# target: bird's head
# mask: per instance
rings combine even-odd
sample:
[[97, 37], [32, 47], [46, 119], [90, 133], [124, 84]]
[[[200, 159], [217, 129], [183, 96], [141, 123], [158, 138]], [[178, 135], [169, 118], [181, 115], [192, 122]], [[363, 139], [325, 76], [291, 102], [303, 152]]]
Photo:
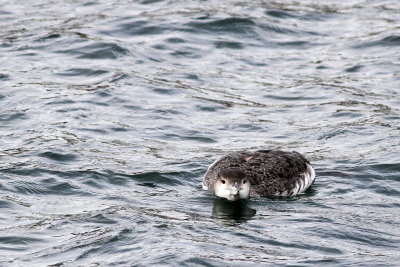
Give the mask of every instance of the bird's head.
[[214, 186], [214, 191], [215, 195], [233, 201], [240, 199], [246, 199], [249, 197], [250, 189], [250, 184], [244, 172], [238, 169], [225, 169], [220, 172], [217, 177], [217, 180]]

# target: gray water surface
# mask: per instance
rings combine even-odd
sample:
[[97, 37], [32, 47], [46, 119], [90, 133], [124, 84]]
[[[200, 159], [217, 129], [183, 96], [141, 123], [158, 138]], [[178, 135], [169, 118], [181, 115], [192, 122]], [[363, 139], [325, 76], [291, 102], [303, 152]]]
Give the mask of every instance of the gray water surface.
[[[398, 266], [400, 262], [400, 96], [400, 2], [394, 0], [306, 1], [156, 1], [76, 1], [0, 1], [0, 264], [4, 266], [262, 266], [322, 266]], [[268, 199], [261, 198], [235, 203], [219, 200], [201, 188], [202, 177], [209, 165], [220, 156], [231, 151], [260, 148], [295, 150], [307, 156], [316, 168], [317, 178], [313, 187], [300, 197]]]

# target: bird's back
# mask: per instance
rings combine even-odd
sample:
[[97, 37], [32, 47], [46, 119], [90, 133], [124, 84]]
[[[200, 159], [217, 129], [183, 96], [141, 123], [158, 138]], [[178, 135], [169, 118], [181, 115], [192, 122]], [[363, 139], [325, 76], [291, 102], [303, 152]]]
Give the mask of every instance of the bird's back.
[[231, 153], [222, 157], [213, 163], [208, 169], [204, 177], [203, 184], [205, 188], [212, 188], [217, 178], [218, 173], [225, 169], [239, 169], [246, 173], [246, 177], [249, 181], [251, 185], [250, 196], [292, 196], [304, 192], [313, 182], [315, 177], [315, 173], [308, 160], [303, 156], [297, 152], [287, 152], [276, 150], [260, 150], [255, 152], [245, 151]]

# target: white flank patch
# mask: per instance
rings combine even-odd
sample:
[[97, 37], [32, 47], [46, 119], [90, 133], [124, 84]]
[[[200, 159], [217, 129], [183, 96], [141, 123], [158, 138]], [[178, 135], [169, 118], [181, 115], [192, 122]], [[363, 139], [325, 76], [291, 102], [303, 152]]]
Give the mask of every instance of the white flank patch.
[[307, 164], [307, 168], [306, 172], [303, 173], [303, 179], [299, 180], [296, 184], [296, 185], [292, 190], [284, 191], [285, 192], [274, 194], [277, 196], [292, 196], [303, 193], [303, 192], [307, 190], [313, 182], [315, 178], [315, 172], [311, 165]]
[[299, 183], [296, 183], [296, 186], [289, 192], [291, 192], [290, 196], [293, 196], [298, 194], [300, 189]]
[[315, 171], [311, 165], [308, 165], [308, 172], [309, 176], [307, 177], [309, 177], [306, 189], [314, 182], [315, 178], [316, 174], [315, 176]]
[[302, 181], [300, 181], [300, 186], [298, 191], [297, 194], [303, 193], [304, 191], [308, 189], [308, 188], [313, 182], [315, 178], [315, 171], [312, 167], [311, 165], [307, 164], [307, 170], [304, 174], [303, 172], [304, 181], [304, 185]]

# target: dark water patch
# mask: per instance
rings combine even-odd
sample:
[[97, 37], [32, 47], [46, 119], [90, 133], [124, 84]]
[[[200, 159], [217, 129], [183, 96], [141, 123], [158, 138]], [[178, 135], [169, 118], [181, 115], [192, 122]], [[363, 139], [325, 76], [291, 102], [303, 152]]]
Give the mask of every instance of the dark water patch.
[[108, 129], [112, 130], [110, 131], [119, 132], [125, 132], [129, 131], [129, 129], [121, 127], [113, 127]]
[[[113, 97], [113, 95], [110, 91], [106, 90], [99, 90], [95, 92], [96, 95], [103, 98]], [[111, 102], [116, 103], [120, 103], [124, 102], [123, 100], [118, 98], [114, 98]]]
[[29, 182], [21, 181], [8, 185], [11, 187], [10, 191], [18, 194], [25, 195], [49, 195], [70, 196], [75, 195], [84, 196], [88, 196], [92, 194], [82, 191], [80, 187], [71, 184], [67, 182], [58, 181], [58, 180], [52, 178], [50, 179], [44, 179], [40, 181], [36, 182]]
[[253, 29], [256, 24], [252, 19], [246, 18], [238, 18], [233, 17], [229, 18], [219, 19], [209, 21], [205, 21], [189, 22], [185, 26], [196, 29], [201, 31], [205, 31], [219, 33], [228, 33], [243, 34], [254, 33]]
[[[10, 75], [6, 74], [0, 73], [0, 80], [5, 81], [10, 80]], [[4, 96], [0, 95], [0, 99]]]
[[317, 140], [326, 140], [340, 137], [346, 137], [352, 131], [345, 129], [333, 129], [321, 134], [320, 134]]
[[268, 10], [264, 12], [266, 13], [265, 14], [272, 17], [282, 19], [296, 19], [300, 21], [321, 21], [326, 20], [326, 19], [331, 17], [332, 16], [328, 13], [318, 12], [314, 13], [306, 12], [301, 12], [294, 10], [290, 11], [282, 10]]
[[259, 106], [263, 106], [265, 105], [256, 102], [248, 101], [241, 99], [243, 102], [237, 102], [236, 103], [237, 99], [236, 97], [235, 101], [231, 101], [231, 99], [227, 98], [225, 98], [230, 100], [225, 100], [209, 98], [205, 97], [193, 97], [195, 98], [204, 101], [208, 101], [214, 103], [216, 103], [228, 108], [239, 106], [248, 107]]
[[314, 97], [301, 95], [299, 96], [289, 96], [288, 94], [284, 96], [280, 95], [267, 95], [263, 96], [263, 97], [276, 100], [290, 101], [301, 100], [312, 100], [323, 99], [320, 97]]
[[95, 180], [94, 180], [89, 179], [85, 180], [81, 183], [95, 189], [100, 189], [100, 190], [104, 188], [105, 187], [103, 183], [99, 181]]
[[153, 188], [157, 188], [158, 187], [155, 183], [145, 182], [144, 183], [140, 183], [137, 185]]
[[110, 83], [116, 83], [130, 78], [132, 77], [128, 74], [124, 73], [116, 73], [107, 81]]
[[16, 112], [14, 113], [6, 113], [0, 114], [0, 121], [5, 122], [9, 122], [21, 120], [27, 120], [28, 118], [27, 114], [26, 113]]
[[26, 57], [33, 57], [39, 55], [36, 53], [31, 52], [29, 53], [25, 53], [21, 54], [21, 56]]
[[[0, 238], [0, 244], [15, 245], [25, 245], [35, 243], [43, 242], [43, 240], [37, 238], [33, 238], [14, 236], [3, 236], [1, 237]], [[12, 249], [11, 247], [10, 249]]]
[[194, 74], [193, 74], [188, 73], [184, 74], [184, 77], [187, 79], [199, 81], [201, 80], [199, 76]]
[[166, 95], [172, 95], [176, 94], [176, 91], [172, 89], [168, 88], [153, 88], [155, 89], [151, 89], [155, 92], [159, 94]]
[[301, 49], [307, 48], [313, 45], [306, 41], [290, 41], [288, 42], [278, 42], [277, 45], [281, 47], [285, 47], [286, 46], [291, 47], [295, 47]]
[[390, 184], [385, 183], [383, 184], [374, 186], [374, 191], [379, 194], [381, 194], [387, 196], [391, 196], [396, 197], [400, 194], [400, 190], [397, 190], [389, 185]]
[[144, 5], [157, 3], [160, 2], [164, 2], [164, 0], [143, 0], [139, 2], [141, 3], [139, 4], [144, 4]]
[[400, 176], [398, 175], [400, 172], [400, 163], [379, 163], [381, 164], [377, 164], [365, 165], [365, 171], [373, 174], [377, 176], [377, 180], [381, 181], [384, 183], [386, 179], [387, 180], [393, 180], [399, 182], [400, 182]]
[[77, 159], [77, 158], [75, 155], [71, 154], [66, 154], [54, 152], [48, 151], [49, 152], [45, 152], [38, 154], [38, 156], [43, 157], [56, 161], [64, 162], [73, 161]]
[[82, 221], [90, 223], [103, 224], [109, 225], [110, 224], [116, 224], [117, 222], [117, 221], [107, 217], [106, 214], [97, 214], [92, 217], [82, 220]]
[[[154, 35], [161, 34], [165, 31], [173, 30], [169, 27], [165, 27], [161, 26], [162, 22], [158, 21], [151, 25], [151, 20], [138, 20], [135, 18], [128, 17], [121, 20], [124, 21], [128, 20], [128, 22], [119, 23], [117, 27], [111, 30], [107, 31], [101, 31], [102, 34], [105, 34], [115, 36], [115, 35], [120, 36], [133, 36]], [[120, 18], [118, 21], [121, 22]], [[130, 22], [129, 20], [134, 20]]]
[[316, 67], [316, 69], [321, 70], [329, 69], [329, 67], [324, 65], [320, 65]]
[[128, 177], [126, 178], [137, 180], [135, 181], [141, 182], [140, 185], [155, 188], [162, 186], [176, 186], [176, 190], [182, 189], [182, 187], [177, 187], [180, 185], [188, 185], [198, 187], [200, 190], [198, 193], [201, 193], [200, 184], [200, 182], [196, 179], [196, 175], [203, 174], [203, 169], [201, 170], [195, 170], [187, 172], [154, 172], [142, 173], [131, 175], [126, 174], [122, 177]]
[[217, 112], [221, 110], [225, 110], [227, 108], [221, 105], [212, 104], [208, 103], [205, 103], [201, 105], [197, 105], [196, 108], [197, 109], [203, 112]]
[[[87, 132], [99, 134], [109, 134], [109, 132], [108, 131], [104, 129], [92, 128], [78, 128], [77, 130], [85, 132]], [[84, 118], [87, 116], [83, 116]], [[78, 118], [80, 117], [79, 115]]]
[[34, 56], [38, 55], [39, 52], [38, 51], [44, 50], [48, 47], [47, 46], [46, 44], [39, 43], [41, 44], [36, 43], [35, 44], [29, 45], [22, 45], [14, 47], [13, 51], [19, 52], [18, 54], [21, 56], [28, 56], [26, 57]]
[[56, 112], [65, 113], [80, 111], [88, 111], [91, 109], [87, 108], [77, 107], [75, 108], [65, 108], [57, 109]]
[[143, 109], [139, 106], [137, 105], [123, 105], [123, 109], [124, 108], [129, 110], [138, 111]]
[[105, 107], [110, 106], [110, 104], [106, 102], [103, 101], [105, 100], [101, 101], [100, 101], [101, 99], [97, 100], [86, 100], [81, 102], [84, 103], [90, 104], [94, 106], [100, 106]]
[[148, 25], [148, 21], [134, 21], [136, 22], [132, 22], [124, 24], [119, 25], [119, 27], [118, 31], [127, 35], [148, 35], [159, 34], [168, 29], [157, 26], [152, 26]]
[[362, 111], [360, 110], [337, 110], [330, 116], [335, 117], [342, 117], [357, 118], [364, 117], [364, 115]]
[[62, 35], [58, 33], [52, 33], [48, 34], [45, 36], [38, 39], [36, 40], [39, 42], [44, 42], [44, 41], [57, 39], [62, 37]]
[[170, 114], [175, 115], [183, 114], [182, 113], [182, 111], [175, 109], [171, 109], [172, 108], [168, 109], [155, 109], [153, 112], [157, 114], [170, 115]]
[[99, 2], [95, 1], [89, 1], [81, 4], [83, 5], [81, 6], [86, 6], [84, 7], [91, 6], [89, 7], [95, 6], [99, 4]]
[[[31, 168], [24, 168], [18, 167], [20, 168], [6, 168], [0, 169], [0, 173], [10, 174], [25, 177], [23, 176], [32, 177], [56, 177], [70, 179], [76, 179], [80, 178], [85, 179], [104, 180], [108, 175], [107, 171], [102, 172], [90, 170], [72, 171], [66, 171], [54, 170], [47, 168], [37, 168], [39, 167]], [[53, 180], [45, 180], [44, 182], [55, 181]]]
[[241, 43], [237, 42], [217, 41], [219, 42], [215, 42], [215, 43], [216, 48], [225, 49], [223, 48], [236, 49], [242, 49], [243, 47], [243, 45]]
[[234, 126], [230, 126], [229, 128], [235, 131], [257, 131], [268, 130], [258, 125], [254, 123], [246, 123], [242, 124], [240, 123]]
[[153, 46], [151, 47], [158, 50], [167, 50], [168, 49], [165, 45], [159, 44], [157, 44]]
[[193, 58], [200, 58], [203, 56], [203, 52], [200, 50], [193, 47], [182, 47], [170, 53], [170, 55], [174, 56], [174, 57]]
[[[153, 62], [163, 62], [166, 60], [163, 60], [163, 59], [152, 56], [149, 56], [147, 59]], [[144, 61], [140, 60], [136, 63], [140, 64], [144, 63]]]
[[375, 171], [380, 173], [382, 172], [386, 174], [395, 174], [400, 173], [400, 163], [384, 163], [382, 164], [377, 164], [369, 165], [368, 167]]
[[97, 76], [105, 74], [110, 72], [103, 70], [99, 70], [84, 68], [71, 68], [73, 69], [69, 69], [65, 72], [58, 73], [57, 75], [64, 76], [86, 76], [88, 77], [93, 76]]
[[57, 182], [59, 183], [49, 186], [48, 187], [49, 191], [47, 192], [48, 194], [63, 195], [77, 195], [75, 194], [86, 196], [90, 195], [90, 193], [83, 192], [80, 188], [71, 184], [67, 182]]
[[165, 41], [169, 43], [175, 44], [184, 43], [186, 42], [184, 39], [176, 37], [172, 37], [165, 40]]
[[7, 42], [6, 44], [6, 42], [2, 42], [1, 44], [0, 42], [0, 48], [9, 48], [14, 46], [12, 44]]
[[265, 14], [273, 17], [280, 18], [292, 18], [296, 17], [296, 16], [288, 12], [287, 12], [280, 10], [267, 10], [269, 11], [265, 11]]
[[360, 71], [364, 66], [362, 65], [355, 65], [351, 67], [345, 69], [346, 72], [348, 72], [352, 73]]
[[4, 209], [11, 208], [13, 205], [14, 204], [9, 202], [11, 201], [0, 200], [0, 209]]
[[10, 15], [13, 13], [6, 10], [2, 9], [1, 9], [0, 11], [0, 15]]
[[378, 41], [377, 41], [375, 45], [390, 46], [400, 46], [400, 36], [398, 35], [393, 35], [384, 38]]
[[182, 183], [179, 178], [182, 174], [183, 173], [173, 172], [164, 173], [156, 172], [148, 172], [146, 173], [142, 173], [133, 175], [129, 175], [126, 177], [130, 177], [130, 178], [139, 182], [143, 185], [146, 185], [153, 184], [149, 187], [155, 187], [152, 185], [177, 185], [182, 184]]
[[68, 99], [59, 99], [61, 100], [56, 100], [47, 102], [46, 105], [68, 105], [76, 103], [74, 100]]
[[[353, 241], [357, 244], [361, 244], [366, 246], [371, 247], [379, 248], [382, 244], [386, 244], [390, 247], [396, 247], [397, 240], [391, 236], [381, 232], [382, 231], [367, 230], [362, 227], [354, 226], [353, 232], [349, 232], [345, 229], [341, 230], [335, 229], [334, 228], [331, 230], [336, 230], [333, 235], [336, 239], [340, 240], [344, 240]], [[314, 232], [324, 234], [320, 229], [316, 228]]]
[[185, 135], [181, 135], [175, 134], [170, 133], [162, 136], [167, 140], [173, 140], [178, 141], [189, 140], [201, 143], [215, 143], [218, 142], [214, 139], [210, 137], [202, 136], [201, 134], [197, 133], [186, 133]]
[[74, 48], [72, 49], [58, 50], [57, 53], [62, 53], [72, 55], [77, 58], [88, 59], [116, 59], [123, 56], [130, 54], [128, 50], [115, 43], [96, 42], [91, 44], [80, 47]]
[[264, 23], [266, 24], [260, 24], [259, 27], [266, 33], [275, 33], [289, 35], [296, 35], [297, 33], [297, 29], [292, 29], [281, 25], [273, 24], [268, 24]]
[[373, 41], [367, 41], [363, 43], [353, 46], [353, 48], [357, 49], [360, 48], [377, 47], [381, 47], [390, 46], [388, 47], [395, 46], [399, 46], [400, 44], [400, 36], [398, 35], [392, 35]]

